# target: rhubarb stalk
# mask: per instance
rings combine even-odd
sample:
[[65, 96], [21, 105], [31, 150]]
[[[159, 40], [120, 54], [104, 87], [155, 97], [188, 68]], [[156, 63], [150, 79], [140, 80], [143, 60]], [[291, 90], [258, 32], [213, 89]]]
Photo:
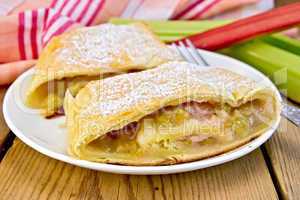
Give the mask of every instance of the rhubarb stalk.
[[262, 72], [270, 77], [277, 86], [283, 93], [287, 93], [286, 95], [293, 100], [300, 103], [300, 95], [299, 91], [300, 85], [300, 73], [299, 69], [300, 63], [300, 57], [294, 54], [266, 43], [260, 40], [254, 40], [246, 43], [240, 44], [227, 49], [223, 49], [222, 52], [223, 53], [236, 58], [245, 62], [253, 66]]
[[216, 28], [210, 30], [199, 34], [193, 35], [188, 37], [194, 44], [198, 48], [210, 50], [216, 50], [228, 47], [239, 42], [251, 39], [257, 36], [283, 30], [294, 26], [300, 24], [300, 3], [295, 3], [289, 5], [277, 8], [263, 13], [246, 18], [236, 21], [224, 26]]

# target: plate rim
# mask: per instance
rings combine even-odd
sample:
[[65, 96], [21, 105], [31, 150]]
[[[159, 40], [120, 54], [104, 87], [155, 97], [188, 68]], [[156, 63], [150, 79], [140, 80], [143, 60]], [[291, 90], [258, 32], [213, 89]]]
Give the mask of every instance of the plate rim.
[[[222, 164], [239, 158], [255, 150], [267, 141], [274, 133], [278, 127], [281, 117], [280, 115], [277, 120], [271, 128], [266, 131], [261, 135], [253, 140], [239, 147], [225, 153], [219, 155], [196, 161], [163, 166], [129, 166], [94, 162], [75, 158], [64, 154], [55, 152], [34, 142], [15, 126], [8, 113], [8, 100], [10, 95], [13, 95], [13, 91], [22, 80], [35, 70], [32, 67], [16, 79], [10, 86], [5, 95], [3, 103], [3, 113], [5, 121], [12, 132], [23, 142], [35, 150], [51, 158], [77, 166], [89, 169], [111, 173], [124, 174], [146, 175], [169, 174], [191, 171], [210, 167]], [[231, 57], [217, 53], [199, 49], [200, 52], [207, 55], [218, 56], [244, 66], [263, 77], [273, 88], [280, 101], [283, 101], [276, 87], [264, 74], [247, 64]]]

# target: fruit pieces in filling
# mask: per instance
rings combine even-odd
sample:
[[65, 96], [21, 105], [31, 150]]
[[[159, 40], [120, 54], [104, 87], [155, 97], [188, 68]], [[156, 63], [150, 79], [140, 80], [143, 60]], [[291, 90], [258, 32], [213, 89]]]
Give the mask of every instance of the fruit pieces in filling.
[[137, 122], [133, 122], [119, 130], [115, 130], [107, 133], [104, 137], [100, 137], [103, 142], [100, 142], [113, 151], [129, 151], [135, 147], [146, 148], [156, 146], [164, 147], [171, 149], [181, 143], [185, 145], [196, 144], [200, 144], [207, 139], [212, 138], [220, 142], [226, 142], [234, 140], [236, 138], [244, 137], [250, 134], [251, 130], [263, 124], [268, 121], [267, 117], [263, 115], [264, 103], [259, 100], [254, 100], [237, 108], [233, 108], [226, 104], [222, 105], [211, 102], [197, 102], [193, 101], [181, 104], [177, 106], [171, 106], [165, 107], [145, 117]]
[[44, 99], [40, 104], [40, 107], [45, 108], [47, 112], [43, 113], [45, 117], [50, 118], [57, 115], [63, 115], [64, 113], [63, 107], [63, 103], [65, 92], [68, 89], [74, 97], [76, 95], [80, 89], [84, 87], [90, 81], [99, 79], [99, 77], [95, 76], [79, 76], [81, 77], [68, 78], [64, 78], [66, 79], [52, 81], [45, 84], [41, 86], [40, 90], [44, 90], [48, 92]]

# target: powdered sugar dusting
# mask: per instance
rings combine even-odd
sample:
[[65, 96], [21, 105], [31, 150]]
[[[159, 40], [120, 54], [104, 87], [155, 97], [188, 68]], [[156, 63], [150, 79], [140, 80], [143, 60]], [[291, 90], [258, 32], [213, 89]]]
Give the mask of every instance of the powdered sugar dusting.
[[102, 66], [109, 66], [113, 65], [115, 66], [130, 65], [136, 66], [140, 65], [143, 66], [151, 63], [153, 58], [160, 63], [173, 60], [182, 60], [179, 54], [162, 43], [158, 40], [146, 29], [140, 25], [123, 25], [103, 24], [98, 26], [79, 29], [69, 33], [67, 37], [62, 40], [63, 47], [56, 50], [57, 57], [69, 65], [75, 65], [80, 63], [82, 67], [86, 67], [90, 68]]
[[231, 96], [236, 89], [243, 87], [249, 91], [255, 87], [255, 83], [251, 80], [247, 78], [226, 70], [219, 68], [212, 67], [210, 68], [205, 68], [186, 62], [170, 62], [151, 70], [136, 73], [126, 74], [93, 82], [88, 84], [87, 87], [92, 94], [88, 105], [81, 113], [81, 115], [101, 115], [103, 116], [110, 115], [125, 111], [133, 106], [137, 106], [142, 109], [143, 109], [153, 101], [168, 98], [173, 99], [178, 97], [178, 94], [186, 94], [190, 93], [195, 94], [200, 91], [202, 95], [204, 88], [208, 96], [214, 92], [220, 95], [224, 92], [227, 96]]

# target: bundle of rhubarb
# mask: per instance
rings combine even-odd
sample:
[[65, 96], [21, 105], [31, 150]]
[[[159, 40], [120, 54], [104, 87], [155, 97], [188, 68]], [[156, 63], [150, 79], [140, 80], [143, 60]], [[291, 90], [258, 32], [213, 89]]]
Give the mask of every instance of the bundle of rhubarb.
[[[144, 21], [164, 42], [172, 42], [180, 40], [187, 37], [199, 48], [209, 50], [218, 51], [243, 61], [251, 65], [270, 77], [280, 90], [284, 93], [291, 99], [299, 103], [300, 101], [300, 92], [297, 91], [300, 86], [300, 41], [295, 39], [290, 38], [280, 33], [273, 33], [295, 26], [300, 25], [300, 2], [282, 7], [257, 15], [240, 20], [234, 21], [211, 21], [207, 20], [203, 21]], [[137, 22], [133, 20], [117, 19], [112, 19], [111, 22], [117, 24], [124, 24]]]

